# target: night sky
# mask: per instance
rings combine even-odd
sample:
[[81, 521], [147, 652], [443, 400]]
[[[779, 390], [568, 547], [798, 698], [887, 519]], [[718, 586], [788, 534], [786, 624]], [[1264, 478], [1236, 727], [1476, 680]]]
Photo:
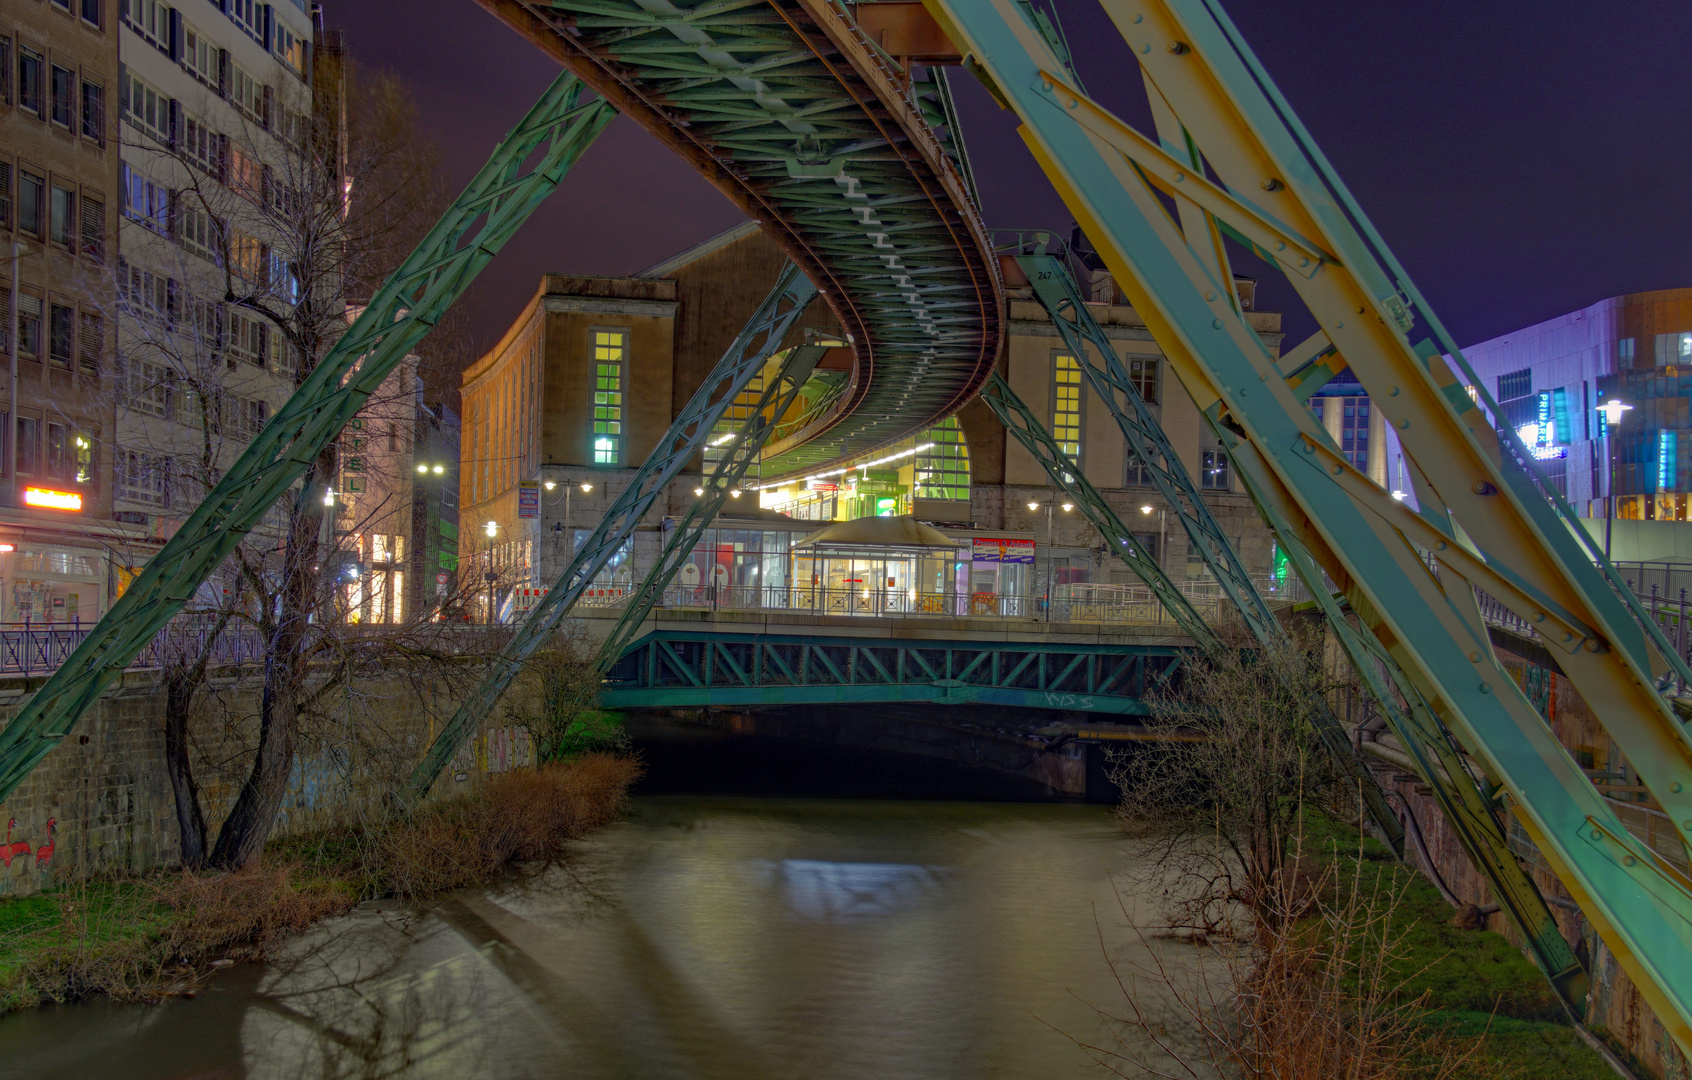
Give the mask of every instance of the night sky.
[[[1474, 343], [1615, 294], [1692, 285], [1692, 5], [1680, 0], [1615, 0], [1602, 4], [1529, 0], [1232, 0], [1227, 9], [1354, 194], [1460, 343]], [[548, 272], [623, 274], [636, 271], [740, 221], [739, 212], [670, 151], [619, 118], [482, 277], [467, 298], [478, 345], [492, 344]], [[551, 62], [471, 0], [325, 0], [328, 25], [344, 29], [357, 60], [401, 74], [416, 95], [428, 134], [443, 147], [449, 185], [458, 189], [557, 73]], [[1015, 119], [959, 73], [965, 133], [990, 227], [1070, 229], [1071, 219], [1015, 134]], [[1143, 130], [1150, 130], [1138, 74], [1126, 47], [1094, 0], [1056, 0], [1089, 93]], [[1259, 309], [1290, 310], [1292, 291], [1255, 265], [1237, 270], [1260, 277]], [[1301, 314], [1286, 325], [1293, 341], [1314, 328]]]

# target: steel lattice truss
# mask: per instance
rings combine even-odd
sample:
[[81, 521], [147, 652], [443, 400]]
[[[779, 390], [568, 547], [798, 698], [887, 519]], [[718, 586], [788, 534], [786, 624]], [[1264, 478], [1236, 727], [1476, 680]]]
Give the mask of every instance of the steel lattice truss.
[[[973, 57], [1024, 124], [1024, 138], [1154, 336], [1186, 389], [1219, 430], [1231, 431], [1259, 466], [1255, 493], [1278, 528], [1301, 543], [1430, 710], [1470, 754], [1486, 785], [1475, 813], [1507, 813], [1522, 826], [1683, 1050], [1692, 1047], [1692, 882], [1670, 861], [1628, 831], [1495, 654], [1480, 608], [1481, 591], [1531, 625], [1665, 811], [1683, 849], [1692, 835], [1692, 739], [1660, 690], [1690, 674], [1552, 486], [1216, 0], [1101, 0], [1143, 70], [1157, 134], [1140, 133], [1085, 96], [1034, 22], [1010, 5], [932, 0], [956, 46]], [[1353, 465], [1302, 401], [1308, 384], [1291, 364], [1312, 360], [1324, 369], [1350, 368], [1400, 440], [1414, 501], [1397, 502]], [[1226, 237], [1233, 237], [1284, 274], [1322, 328], [1284, 367], [1269, 353], [1233, 304]], [[1518, 908], [1529, 937], [1547, 930], [1534, 911]], [[1411, 744], [1437, 746], [1430, 730]], [[1557, 961], [1540, 952], [1555, 979]]]
[[[551, 639], [573, 605], [617, 553], [683, 469], [699, 455], [716, 424], [772, 356], [818, 290], [793, 264], [788, 265], [772, 290], [671, 425], [556, 582], [531, 611], [475, 689], [436, 736], [408, 782], [408, 798], [420, 799], [427, 795], [436, 778], [518, 674], [526, 660]], [[815, 354], [807, 349], [808, 363], [815, 364]], [[751, 416], [747, 426], [762, 417]]]
[[404, 356], [415, 347], [613, 118], [614, 110], [601, 100], [583, 104], [584, 86], [568, 73], [561, 75], [499, 147], [463, 193], [202, 502], [67, 660], [0, 733], [0, 798], [4, 798], [71, 729], [84, 712], [244, 538], [279, 498], [305, 496], [297, 486], [319, 462], [320, 456]]
[[980, 389], [997, 355], [1002, 322], [998, 271], [965, 181], [909, 94], [903, 73], [828, 0], [478, 0], [552, 54], [656, 137], [679, 152], [754, 219], [821, 288], [856, 350], [857, 366], [836, 399], [770, 448], [764, 476], [775, 477], [877, 449], [950, 416]]
[[602, 701], [609, 708], [873, 702], [933, 702], [943, 704], [980, 704], [1138, 716], [1150, 715], [1143, 699], [1148, 693], [1168, 686], [1179, 670], [1186, 650], [1178, 646], [956, 641], [892, 641], [798, 635], [754, 635], [660, 630], [642, 637], [613, 667]]
[[996, 371], [990, 378], [981, 397], [1012, 436], [1042, 465], [1055, 486], [1067, 494], [1101, 535], [1107, 547], [1144, 582], [1184, 631], [1207, 653], [1220, 647], [1215, 634], [1154, 558], [1149, 555], [1034, 414]]
[[725, 453], [703, 485], [703, 493], [670, 531], [655, 563], [630, 598], [618, 620], [601, 645], [595, 661], [602, 670], [608, 669], [623, 651], [696, 546], [699, 540], [759, 457], [771, 434], [798, 396], [800, 389], [825, 351], [825, 347], [805, 345], [790, 350], [780, 357], [775, 374], [767, 378], [747, 417], [725, 448]]

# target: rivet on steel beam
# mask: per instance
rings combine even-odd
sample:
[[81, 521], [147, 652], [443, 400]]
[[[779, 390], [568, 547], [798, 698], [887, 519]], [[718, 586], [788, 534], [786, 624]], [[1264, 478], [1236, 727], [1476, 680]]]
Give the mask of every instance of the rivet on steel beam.
[[1477, 651], [1470, 652], [1469, 659], [1473, 662], [1478, 663], [1481, 659], [1481, 654]]
[[1168, 50], [1172, 55], [1183, 55], [1189, 52], [1190, 48], [1186, 43], [1177, 41], [1169, 43]]
[[1330, 470], [1333, 475], [1340, 475], [1342, 471], [1342, 467], [1338, 464], [1334, 464]]
[[1362, 314], [1365, 312], [1365, 308], [1362, 306], [1358, 306], [1354, 308], [1356, 314]]
[[1564, 632], [1561, 636], [1562, 641], [1566, 643], [1572, 640], [1573, 635], [1569, 632]]
[[1343, 321], [1337, 321], [1335, 325], [1335, 329], [1340, 329], [1344, 327]]
[[1398, 396], [1400, 392], [1400, 388], [1394, 386], [1389, 389], [1389, 396], [1394, 397]]
[[1543, 622], [1547, 615], [1542, 611], [1536, 611], [1532, 619], [1536, 622]]
[[1692, 820], [1682, 822], [1683, 828], [1689, 831], [1692, 831]]
[[1182, 182], [1184, 179], [1184, 173], [1177, 171], [1173, 176], [1173, 182], [1178, 183]]
[[1222, 326], [1222, 321], [1219, 319], [1213, 319], [1212, 324], [1213, 328], [1220, 329]]
[[1140, 50], [1142, 54], [1147, 54], [1151, 51], [1151, 47], [1149, 43], [1142, 45]]
[[1311, 442], [1307, 441], [1303, 443], [1303, 449], [1306, 454], [1314, 454], [1314, 446]]
[[1259, 186], [1266, 192], [1274, 192], [1282, 189], [1284, 185], [1276, 178], [1272, 177], [1264, 179]]
[[1048, 81], [1042, 81], [1042, 87], [1043, 91], [1050, 92], [1053, 88], [1053, 84]]
[[1281, 241], [1277, 241], [1275, 244], [1275, 250], [1279, 251], [1281, 250], [1285, 250], [1286, 246], [1285, 242]]
[[1143, 21], [1144, 17], [1143, 13], [1137, 13], [1132, 16], [1132, 21], [1134, 24], [1138, 24]]
[[1682, 789], [1683, 786], [1681, 782], [1676, 781], [1671, 783], [1671, 791], [1678, 794]]
[[1207, 301], [1215, 301], [1218, 295], [1213, 291], [1207, 291], [1206, 296]]
[[1491, 694], [1491, 689], [1490, 684], [1486, 682], [1482, 682], [1479, 687], [1481, 694]]
[[1485, 496], [1489, 496], [1497, 492], [1496, 487], [1485, 481], [1479, 481], [1474, 484], [1472, 489], [1475, 494]]
[[1631, 867], [1636, 864], [1636, 860], [1633, 856], [1629, 855], [1623, 857], [1623, 865]]
[[1603, 837], [1601, 830], [1594, 829], [1591, 834], [1591, 838], [1595, 840], [1601, 840]]
[[1447, 546], [1446, 542], [1442, 541], [1438, 541], [1436, 545], [1436, 549], [1441, 551], [1446, 550]]
[[1309, 265], [1309, 259], [1306, 257], [1301, 257], [1299, 260], [1299, 264], [1302, 268]]
[[1398, 427], [1402, 430], [1407, 430], [1411, 423], [1406, 419], [1399, 420]]
[[1072, 98], [1067, 101], [1068, 108], [1073, 109], [1078, 108], [1078, 100]]

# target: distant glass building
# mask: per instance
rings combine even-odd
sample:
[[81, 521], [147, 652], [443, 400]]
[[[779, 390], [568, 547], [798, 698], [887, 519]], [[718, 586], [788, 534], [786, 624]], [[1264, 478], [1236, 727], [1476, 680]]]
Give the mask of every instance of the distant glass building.
[[[1580, 516], [1683, 521], [1692, 516], [1692, 299], [1692, 288], [1621, 295], [1464, 349], [1466, 359]], [[1396, 440], [1389, 440], [1389, 487], [1398, 486]]]

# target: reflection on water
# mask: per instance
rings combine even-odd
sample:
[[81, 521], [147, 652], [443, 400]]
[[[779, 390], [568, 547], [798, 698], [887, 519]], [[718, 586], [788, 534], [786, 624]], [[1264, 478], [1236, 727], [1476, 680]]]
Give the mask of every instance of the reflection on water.
[[1132, 955], [1143, 948], [1118, 906], [1108, 875], [1123, 871], [1125, 854], [1107, 809], [1081, 806], [786, 800], [649, 795], [636, 799], [629, 819], [581, 846], [576, 858], [507, 890], [456, 896], [420, 918], [398, 911], [360, 911], [295, 942], [270, 964], [231, 968], [197, 998], [151, 1007], [98, 1004], [31, 1013], [0, 1020], [0, 1077], [215, 1077], [926, 1078], [1048, 1078], [1082, 1066], [1085, 1060], [1061, 1031], [1091, 1039], [1100, 1031], [1086, 999], [1109, 1005], [1117, 992], [1101, 959], [1100, 929], [1110, 949]]

